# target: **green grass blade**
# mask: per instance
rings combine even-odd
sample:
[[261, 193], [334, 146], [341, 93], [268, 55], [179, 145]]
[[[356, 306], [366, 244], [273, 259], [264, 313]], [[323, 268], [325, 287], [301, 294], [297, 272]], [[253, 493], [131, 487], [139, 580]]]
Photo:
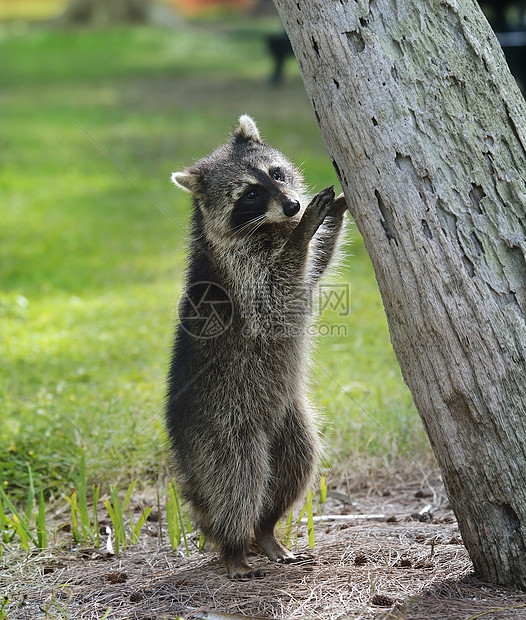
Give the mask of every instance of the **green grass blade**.
[[10, 601], [10, 600], [7, 595], [3, 595], [1, 598], [0, 603], [0, 620], [8, 620], [7, 611], [6, 613], [5, 608], [9, 605]]
[[317, 496], [314, 492], [313, 495], [313, 499], [316, 503], [317, 510], [321, 520], [323, 519], [322, 508]]
[[182, 536], [186, 551], [187, 557], [189, 554], [189, 547], [186, 534], [185, 521], [182, 512], [177, 490], [175, 484], [173, 485], [174, 491], [175, 506]]
[[181, 530], [178, 517], [176, 496], [178, 495], [173, 481], [170, 481], [168, 487], [168, 495], [166, 505], [166, 516], [169, 535], [171, 548], [174, 550], [181, 544]]
[[[124, 520], [124, 513], [125, 507], [129, 502], [128, 492], [125, 497], [125, 503], [121, 504], [117, 489], [115, 486], [114, 493], [114, 500], [116, 508], [116, 513], [118, 521], [120, 540], [121, 538], [122, 547], [125, 548], [127, 540], [125, 525]], [[132, 487], [133, 483], [129, 486]]]
[[[12, 520], [17, 534], [20, 540], [20, 544], [22, 549], [26, 550], [30, 550], [29, 542], [30, 534], [28, 537], [28, 531], [25, 525], [18, 515], [14, 515]], [[39, 546], [37, 540], [35, 546]]]
[[322, 504], [326, 503], [327, 497], [327, 491], [326, 476], [322, 474], [320, 481], [320, 503]]
[[115, 537], [115, 541], [116, 555], [120, 552], [121, 545], [124, 547], [125, 540], [122, 534], [123, 528], [123, 518], [120, 501], [116, 487], [110, 487], [110, 494], [112, 499], [113, 505], [113, 521]]
[[132, 542], [136, 544], [139, 540], [139, 536], [140, 532], [146, 521], [153, 507], [149, 506], [144, 509], [144, 510], [140, 516], [136, 524], [131, 527], [131, 538]]
[[76, 489], [73, 489], [70, 497], [67, 497], [66, 499], [70, 505], [71, 511], [72, 536], [75, 543], [78, 543], [80, 539], [79, 535], [78, 518], [77, 494]]
[[0, 497], [11, 513], [13, 517], [11, 521], [15, 528], [19, 537], [23, 537], [26, 542], [28, 548], [27, 540], [31, 540], [35, 546], [38, 546], [38, 541], [31, 533], [27, 522], [23, 516], [18, 511], [0, 486]]
[[100, 485], [92, 485], [92, 518], [93, 530], [95, 538], [95, 547], [98, 549], [100, 546], [100, 536], [98, 516], [97, 507], [98, 502], [100, 493]]
[[112, 505], [109, 499], [107, 497], [104, 501], [104, 504], [106, 508], [109, 515], [110, 519], [112, 522], [112, 524], [114, 524], [115, 518], [115, 513]]
[[173, 516], [172, 509], [169, 497], [167, 497], [166, 506], [166, 519], [168, 530], [170, 546], [173, 551], [177, 547], [176, 542], [176, 534], [173, 527], [173, 520], [172, 522]]
[[[5, 543], [10, 542], [10, 538], [8, 530], [11, 523], [8, 519], [6, 515], [2, 498], [0, 496], [0, 523], [1, 541]], [[0, 546], [0, 550], [3, 549], [3, 546]]]
[[126, 511], [130, 503], [132, 493], [135, 485], [135, 481], [132, 481], [129, 486], [126, 493], [124, 501], [122, 505], [122, 513], [124, 514]]
[[[5, 529], [3, 539], [3, 543], [10, 543], [15, 539], [16, 533], [15, 525], [12, 519], [5, 514]], [[3, 549], [3, 545], [0, 549], [4, 550]]]
[[299, 529], [301, 525], [301, 521], [303, 518], [307, 509], [307, 503], [306, 503], [300, 512], [297, 522], [296, 529], [296, 533], [294, 541], [294, 548], [298, 547], [297, 546], [297, 543], [299, 531]]
[[87, 493], [87, 481], [85, 459], [85, 452], [83, 448], [81, 451], [79, 466], [78, 487], [78, 507], [81, 529], [83, 536], [83, 540], [85, 541], [89, 538], [94, 544], [96, 540], [96, 537], [93, 531], [92, 531], [88, 508]]
[[[114, 486], [110, 486], [110, 496], [113, 503], [111, 512], [108, 510], [111, 519], [114, 526], [115, 542], [115, 550], [116, 556], [120, 551], [121, 547], [126, 548], [126, 533], [123, 514], [123, 504], [121, 504], [117, 488]], [[110, 506], [110, 501], [106, 499], [105, 504], [107, 508]], [[126, 494], [125, 502], [129, 502], [129, 493]], [[128, 490], [133, 487], [133, 482]]]
[[46, 523], [45, 504], [43, 490], [40, 490], [38, 511], [36, 517], [37, 538], [38, 544], [38, 548], [42, 550], [43, 549], [47, 548], [47, 532]]
[[32, 519], [32, 513], [34, 504], [35, 496], [35, 491], [33, 477], [31, 468], [29, 463], [27, 463], [28, 475], [29, 482], [28, 487], [28, 492], [26, 500], [25, 517], [26, 523], [30, 523]]
[[185, 527], [186, 527], [186, 531], [188, 534], [192, 533], [192, 525], [190, 517], [189, 512], [187, 509], [186, 504], [182, 498], [180, 500], [181, 506], [181, 510], [183, 515]]
[[314, 528], [313, 509], [313, 493], [310, 491], [308, 491], [307, 498], [307, 510], [308, 532], [308, 539], [310, 548], [314, 548], [315, 544]]

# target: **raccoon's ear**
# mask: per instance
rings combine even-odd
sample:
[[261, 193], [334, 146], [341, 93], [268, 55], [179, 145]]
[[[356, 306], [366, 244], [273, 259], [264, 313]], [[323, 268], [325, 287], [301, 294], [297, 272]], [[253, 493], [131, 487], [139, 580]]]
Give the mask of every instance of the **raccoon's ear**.
[[198, 175], [189, 171], [183, 171], [181, 172], [173, 172], [171, 176], [171, 181], [178, 187], [194, 195], [198, 194], [201, 188], [199, 177]]
[[235, 140], [237, 138], [245, 140], [252, 140], [258, 142], [262, 142], [258, 129], [255, 122], [250, 116], [246, 115], [242, 115], [239, 119], [239, 125], [233, 132], [232, 136]]

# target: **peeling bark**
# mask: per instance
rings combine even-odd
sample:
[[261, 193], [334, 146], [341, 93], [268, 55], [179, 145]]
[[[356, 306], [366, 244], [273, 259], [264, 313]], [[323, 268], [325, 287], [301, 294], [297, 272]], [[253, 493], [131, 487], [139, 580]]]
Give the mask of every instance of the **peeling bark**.
[[356, 0], [287, 2], [275, 0], [296, 54], [314, 112], [350, 208], [372, 260], [385, 307], [393, 346], [440, 466], [444, 482], [477, 574], [488, 581], [526, 590], [526, 107], [493, 33], [474, 0]]

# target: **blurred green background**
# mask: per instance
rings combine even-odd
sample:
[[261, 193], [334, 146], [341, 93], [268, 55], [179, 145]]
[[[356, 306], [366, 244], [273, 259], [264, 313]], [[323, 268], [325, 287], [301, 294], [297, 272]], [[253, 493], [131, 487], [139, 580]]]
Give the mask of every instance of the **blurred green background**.
[[[277, 16], [248, 9], [222, 11], [216, 6], [201, 14], [186, 11], [169, 27], [122, 24], [103, 27], [73, 26], [43, 21], [63, 9], [64, 3], [2, 0], [0, 20], [0, 474], [4, 488], [16, 499], [26, 495], [28, 462], [47, 497], [58, 498], [75, 483], [81, 450], [85, 450], [89, 476], [103, 483], [126, 484], [132, 477], [149, 486], [170, 469], [162, 421], [164, 384], [184, 266], [190, 199], [169, 182], [171, 172], [195, 161], [223, 142], [241, 113], [253, 115], [265, 139], [300, 165], [313, 192], [338, 182], [322, 142], [294, 60], [289, 58], [281, 86], [268, 85], [272, 67], [264, 36], [282, 30]], [[408, 475], [417, 470], [412, 458], [425, 467], [432, 463], [428, 444], [393, 353], [372, 268], [355, 227], [351, 224], [343, 267], [333, 281], [351, 286], [350, 315], [327, 311], [322, 324], [344, 326], [339, 335], [320, 336], [313, 366], [312, 395], [325, 412], [323, 427], [328, 446], [325, 467], [335, 477], [345, 476], [351, 484], [370, 483], [378, 472]]]

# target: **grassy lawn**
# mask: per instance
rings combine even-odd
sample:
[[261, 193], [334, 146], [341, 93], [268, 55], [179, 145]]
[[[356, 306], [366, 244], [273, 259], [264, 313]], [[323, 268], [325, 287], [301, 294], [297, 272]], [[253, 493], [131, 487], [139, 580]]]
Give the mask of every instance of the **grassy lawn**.
[[[103, 31], [80, 30], [64, 32], [4, 26], [0, 28], [0, 206], [0, 474], [5, 489], [16, 498], [26, 494], [28, 462], [47, 495], [58, 497], [74, 484], [81, 451], [85, 449], [88, 473], [104, 483], [126, 484], [133, 477], [146, 486], [165, 474], [169, 463], [162, 423], [164, 382], [185, 258], [185, 232], [190, 206], [188, 197], [169, 184], [170, 173], [204, 155], [221, 143], [241, 112], [254, 115], [266, 139], [303, 166], [308, 182], [316, 191], [336, 181], [296, 69], [289, 65], [285, 85], [276, 91], [265, 83], [270, 69], [257, 23], [236, 26], [206, 24], [176, 32], [126, 27]], [[395, 463], [404, 449], [417, 461], [429, 453], [425, 437], [391, 349], [384, 314], [371, 267], [358, 234], [352, 228], [349, 254], [336, 281], [351, 286], [350, 316], [327, 313], [324, 323], [343, 325], [347, 334], [320, 336], [313, 371], [313, 396], [324, 408], [329, 465], [354, 477], [362, 463]]]

